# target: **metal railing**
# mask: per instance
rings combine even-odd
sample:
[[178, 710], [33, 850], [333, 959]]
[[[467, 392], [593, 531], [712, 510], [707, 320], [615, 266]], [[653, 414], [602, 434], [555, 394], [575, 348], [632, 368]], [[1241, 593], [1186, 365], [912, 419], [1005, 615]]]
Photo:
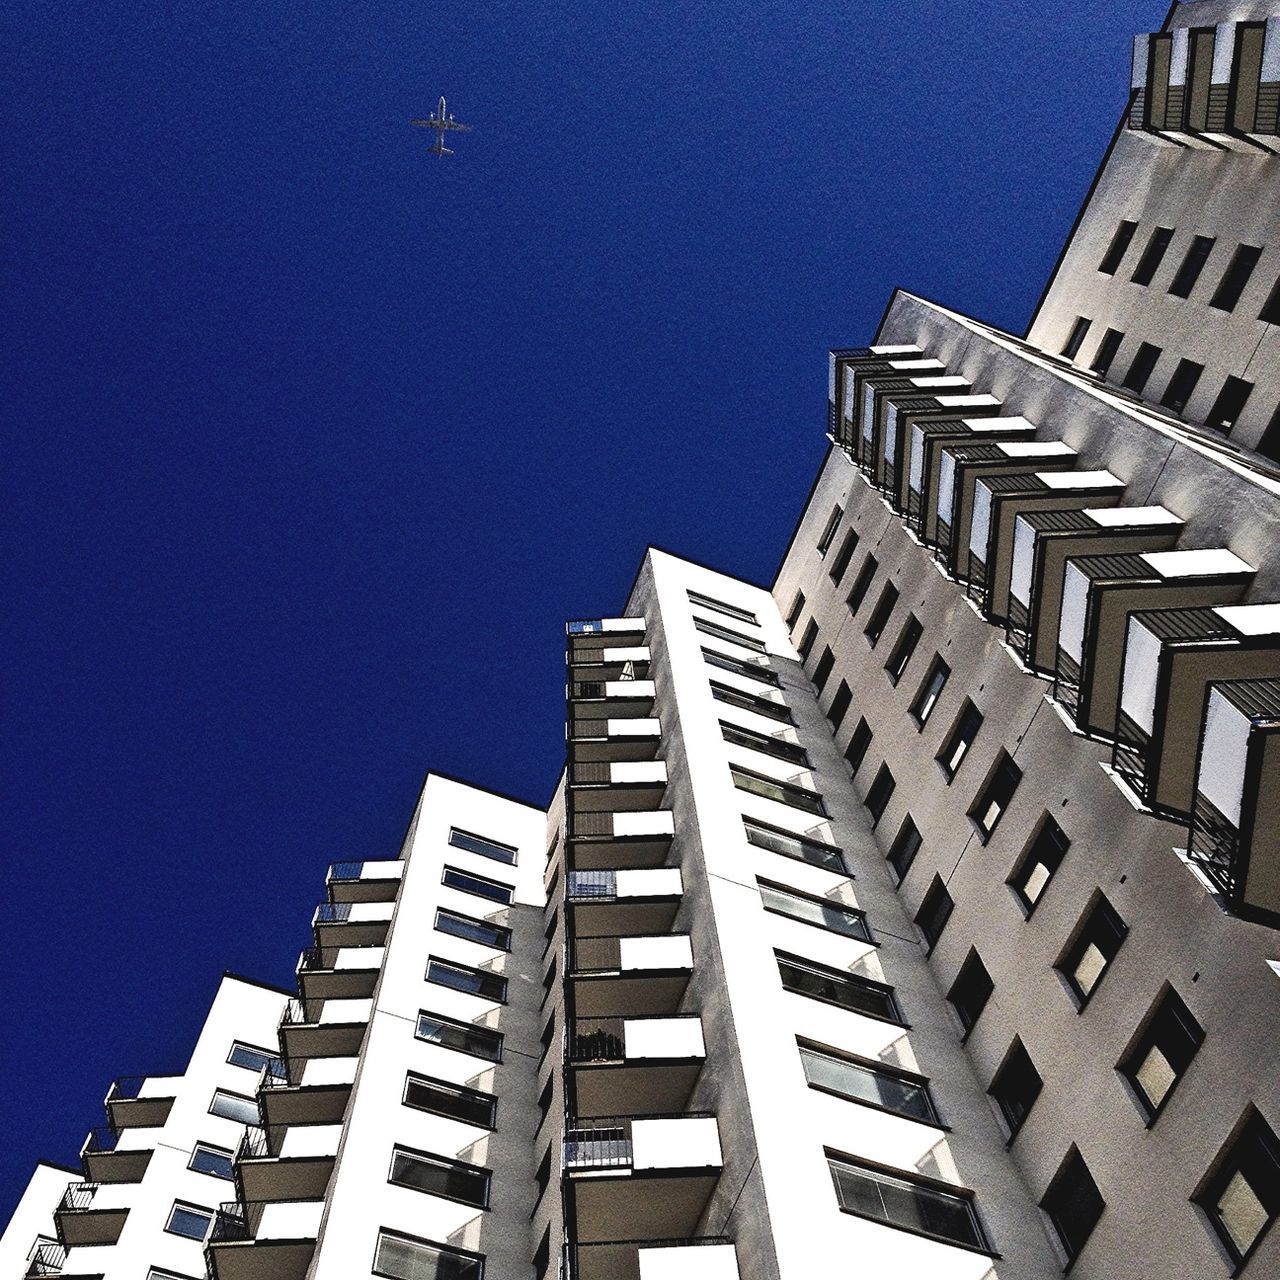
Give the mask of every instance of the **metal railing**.
[[615, 935], [589, 936], [572, 939], [570, 950], [570, 971], [578, 973], [605, 972], [620, 970], [621, 965], [621, 937]]
[[571, 1033], [566, 1037], [565, 1048], [566, 1060], [573, 1062], [592, 1062], [617, 1061], [625, 1059], [624, 1018], [616, 1017], [576, 1018], [573, 1023]]
[[1112, 765], [1115, 771], [1120, 774], [1140, 798], [1146, 800], [1147, 749], [1151, 740], [1149, 734], [1124, 711], [1119, 711], [1117, 716], [1116, 737], [1113, 746]]
[[574, 812], [570, 819], [570, 834], [574, 837], [612, 837], [614, 833], [613, 826], [613, 814], [609, 812], [588, 812], [582, 813]]
[[590, 899], [611, 898], [616, 896], [616, 871], [611, 869], [605, 870], [590, 870], [570, 871], [567, 876], [566, 892], [569, 899]]
[[249, 1216], [250, 1204], [236, 1201], [222, 1203], [216, 1211], [208, 1240], [209, 1244], [226, 1241], [245, 1241], [253, 1238]]
[[107, 1102], [135, 1100], [140, 1096], [142, 1088], [148, 1076], [119, 1076], [112, 1084], [106, 1098]]
[[58, 1207], [60, 1212], [81, 1212], [90, 1209], [94, 1198], [99, 1188], [99, 1184], [92, 1182], [81, 1182], [68, 1185]]
[[272, 1058], [262, 1069], [259, 1075], [257, 1086], [257, 1091], [288, 1087], [290, 1083], [287, 1066], [282, 1058]]
[[319, 903], [314, 919], [316, 923], [337, 923], [349, 921], [353, 904], [347, 902], [331, 903]]
[[58, 1242], [45, 1240], [38, 1244], [29, 1262], [24, 1280], [36, 1280], [40, 1277], [58, 1276], [62, 1273], [67, 1257], [67, 1249]]
[[570, 776], [571, 783], [590, 785], [609, 784], [612, 780], [611, 765], [607, 762], [588, 761], [571, 765]]
[[1188, 856], [1201, 871], [1228, 900], [1235, 904], [1240, 890], [1240, 842], [1238, 828], [1198, 790], [1194, 796], [1189, 831]]
[[326, 880], [360, 879], [362, 873], [364, 861], [340, 861], [330, 864]]
[[[235, 1160], [280, 1158], [287, 1136], [291, 1131], [309, 1128], [314, 1126], [278, 1124], [274, 1125], [246, 1125], [235, 1155]], [[329, 1158], [320, 1153], [315, 1158]]]
[[287, 1001], [281, 1015], [279, 1026], [304, 1024], [314, 1021], [308, 1017], [306, 1007], [303, 1001], [295, 997], [290, 997]]
[[108, 1126], [96, 1127], [90, 1131], [82, 1148], [82, 1154], [103, 1153], [108, 1153], [116, 1151], [120, 1136], [115, 1128]]
[[602, 1117], [572, 1120], [567, 1128], [564, 1143], [564, 1168], [568, 1170], [586, 1168], [629, 1168], [633, 1158], [630, 1117]]

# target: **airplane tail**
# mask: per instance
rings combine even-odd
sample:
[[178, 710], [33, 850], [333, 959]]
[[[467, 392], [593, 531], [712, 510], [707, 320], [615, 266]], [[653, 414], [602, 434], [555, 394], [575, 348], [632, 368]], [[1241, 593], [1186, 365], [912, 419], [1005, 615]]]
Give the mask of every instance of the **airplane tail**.
[[430, 150], [430, 153], [443, 156], [454, 154], [454, 150], [444, 146], [442, 140], [438, 139], [436, 143]]

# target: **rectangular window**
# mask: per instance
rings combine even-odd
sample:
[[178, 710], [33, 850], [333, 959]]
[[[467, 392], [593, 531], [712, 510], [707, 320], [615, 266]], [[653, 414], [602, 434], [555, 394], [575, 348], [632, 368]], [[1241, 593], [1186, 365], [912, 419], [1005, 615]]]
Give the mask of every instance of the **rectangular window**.
[[818, 637], [818, 623], [813, 619], [809, 620], [797, 649], [802, 663], [807, 663]]
[[218, 1088], [214, 1094], [209, 1109], [210, 1114], [242, 1124], [259, 1124], [260, 1118], [257, 1103], [254, 1098]]
[[1077, 316], [1074, 321], [1065, 343], [1061, 351], [1062, 356], [1068, 360], [1073, 360], [1078, 352], [1091, 326], [1091, 319], [1083, 316]]
[[743, 818], [747, 841], [756, 847], [848, 875], [841, 849], [776, 827], [753, 818]]
[[741, 607], [729, 604], [689, 588], [686, 593], [690, 603], [752, 625], [759, 625], [758, 617], [752, 612]]
[[1125, 336], [1123, 332], [1112, 328], [1107, 328], [1098, 346], [1089, 367], [1096, 374], [1100, 377], [1105, 377], [1112, 364]]
[[1263, 251], [1260, 247], [1242, 244], [1236, 250], [1209, 302], [1209, 306], [1228, 313], [1233, 312]]
[[874, 1062], [836, 1051], [802, 1043], [799, 1052], [809, 1087], [930, 1124], [938, 1124], [938, 1118], [930, 1096], [925, 1078]]
[[1204, 236], [1195, 236], [1174, 277], [1168, 291], [1172, 295], [1183, 298], [1189, 297], [1207, 261], [1215, 242], [1214, 237]]
[[1204, 365], [1188, 359], [1180, 359], [1160, 401], [1162, 406], [1180, 414], [1193, 393], [1204, 370]]
[[373, 1274], [393, 1280], [483, 1280], [484, 1260], [481, 1255], [466, 1253], [450, 1247], [383, 1230], [379, 1234], [373, 1266]]
[[949, 784], [955, 776], [974, 741], [983, 722], [983, 716], [967, 698], [937, 758]]
[[416, 1109], [493, 1130], [496, 1123], [497, 1098], [490, 1094], [410, 1072], [406, 1078], [402, 1101], [406, 1105]]
[[1001, 1065], [992, 1080], [988, 1092], [996, 1103], [1013, 1139], [1019, 1131], [1042, 1088], [1042, 1080], [1020, 1039], [1015, 1038]]
[[864, 804], [872, 818], [873, 826], [878, 824], [893, 794], [895, 787], [895, 780], [886, 763], [882, 764], [874, 779], [865, 799]]
[[1280, 462], [1280, 404], [1278, 404], [1272, 416], [1257, 445], [1258, 452], [1274, 462]]
[[1118, 951], [1127, 933], [1127, 927], [1104, 897], [1099, 895], [1057, 966], [1077, 999], [1082, 1009], [1097, 987]]
[[415, 1035], [418, 1039], [491, 1061], [502, 1061], [503, 1037], [501, 1033], [472, 1024], [462, 1023], [426, 1012], [419, 1012]]
[[442, 884], [468, 894], [504, 904], [511, 904], [514, 894], [514, 887], [467, 872], [446, 865], [443, 870]]
[[757, 638], [743, 634], [725, 626], [695, 616], [692, 621], [696, 630], [724, 642], [732, 643], [756, 652], [762, 653], [766, 652], [766, 644]]
[[533, 1258], [533, 1262], [535, 1273], [535, 1280], [544, 1280], [549, 1268], [551, 1244], [551, 1231], [549, 1223], [541, 1237]]
[[1172, 229], [1157, 226], [1152, 233], [1131, 277], [1133, 283], [1144, 286], [1149, 285], [1159, 267], [1174, 233]]
[[1046, 814], [1026, 850], [1017, 863], [1008, 881], [1021, 902], [1027, 917], [1033, 912], [1050, 880], [1065, 856], [1070, 842], [1054, 819]]
[[842, 540], [838, 551], [828, 569], [829, 576], [833, 583], [838, 584], [844, 576], [859, 541], [859, 536], [855, 530], [849, 529]]
[[1137, 1040], [1118, 1067], [1133, 1089], [1147, 1115], [1149, 1122], [1153, 1122], [1191, 1062], [1204, 1039], [1204, 1032], [1176, 992], [1169, 987], [1155, 1006]]
[[815, 668], [813, 676], [813, 682], [817, 693], [821, 694], [834, 666], [834, 657], [830, 647], [824, 647], [823, 652]]
[[724, 740], [734, 745], [759, 751], [772, 757], [809, 768], [809, 761], [806, 751], [797, 743], [766, 734], [724, 721], [719, 721]]
[[933, 949], [940, 937], [953, 910], [954, 903], [945, 885], [940, 876], [935, 875], [914, 918], [914, 922], [920, 930], [929, 950]]
[[833, 733], [839, 729], [850, 707], [852, 696], [850, 687], [846, 681], [841, 680], [834, 698], [826, 713], [826, 717], [830, 723]]
[[903, 820], [887, 854], [887, 861], [894, 871], [899, 886], [905, 878], [922, 844], [922, 838], [912, 818], [908, 816]]
[[969, 811], [969, 816], [976, 827], [983, 843], [989, 840], [1003, 814], [1009, 806], [1022, 777], [1022, 771], [1007, 753], [1002, 750], [988, 779]]
[[451, 828], [448, 843], [452, 846], [468, 851], [508, 864], [515, 865], [517, 858], [517, 848], [458, 828]]
[[1280, 277], [1279, 275], [1259, 315], [1259, 319], [1265, 323], [1272, 324], [1280, 324]]
[[212, 1211], [203, 1207], [183, 1202], [175, 1202], [172, 1207], [164, 1231], [197, 1241], [204, 1241], [214, 1218]]
[[734, 688], [712, 679], [710, 683], [714, 699], [726, 704], [757, 713], [781, 722], [792, 723], [791, 713], [785, 705], [765, 697]]
[[1207, 425], [1228, 434], [1234, 427], [1250, 396], [1254, 387], [1253, 383], [1234, 376], [1228, 376], [1225, 381], [1206, 419]]
[[950, 667], [940, 656], [936, 656], [911, 705], [910, 713], [920, 730], [924, 727], [937, 704], [950, 673]]
[[270, 1064], [279, 1064], [278, 1054], [273, 1052], [237, 1041], [233, 1044], [227, 1059], [229, 1064], [259, 1073]]
[[1120, 222], [1101, 263], [1098, 269], [1102, 274], [1115, 275], [1139, 225], [1136, 221], [1125, 220]]
[[1162, 353], [1162, 349], [1149, 342], [1142, 342], [1139, 347], [1122, 381], [1122, 386], [1140, 395], [1144, 389]]
[[783, 987], [787, 991], [833, 1004], [853, 1011], [901, 1025], [901, 1020], [891, 986], [780, 952], [775, 952]]
[[908, 666], [923, 632], [923, 627], [916, 617], [910, 616], [904, 625], [885, 665], [885, 670], [892, 684], [896, 686]]
[[863, 912], [859, 910], [756, 877], [764, 910], [866, 942], [873, 942]]
[[982, 1013], [995, 986], [976, 949], [971, 948], [957, 975], [946, 997], [956, 1011], [967, 1036]]
[[843, 517], [843, 510], [842, 506], [836, 506], [829, 516], [817, 543], [817, 551], [820, 556], [825, 556], [834, 538]]
[[1231, 1259], [1239, 1266], [1245, 1262], [1280, 1214], [1280, 1140], [1259, 1114], [1253, 1112], [1239, 1133], [1219, 1156], [1214, 1169], [1194, 1198], [1209, 1220]]
[[865, 717], [861, 717], [849, 742], [844, 750], [844, 758], [849, 765], [852, 775], [856, 774], [872, 741], [873, 736]]
[[392, 1184], [443, 1197], [483, 1209], [488, 1207], [491, 1176], [490, 1170], [456, 1160], [397, 1146], [393, 1150], [392, 1162], [388, 1180]]
[[892, 614], [899, 596], [898, 589], [891, 583], [885, 585], [864, 629], [864, 634], [873, 649], [878, 642]]
[[435, 929], [441, 932], [505, 951], [510, 951], [512, 934], [509, 928], [478, 919], [444, 908], [438, 908], [435, 919]]
[[507, 994], [507, 980], [500, 975], [432, 956], [429, 960], [425, 976], [426, 981], [489, 1000], [505, 1003]]
[[735, 787], [751, 794], [825, 817], [827, 812], [823, 799], [818, 793], [791, 783], [779, 781], [736, 765], [729, 765]]
[[774, 671], [758, 662], [729, 656], [703, 647], [701, 651], [705, 661], [711, 666], [776, 687], [780, 686], [780, 679]]
[[1069, 1260], [1074, 1260], [1083, 1248], [1104, 1210], [1105, 1203], [1083, 1159], [1073, 1146], [1050, 1184], [1039, 1205], [1049, 1217]]
[[844, 1157], [829, 1156], [828, 1161], [841, 1208], [850, 1213], [941, 1240], [985, 1252], [989, 1251], [970, 1193], [957, 1189], [950, 1190], [916, 1176], [874, 1168]]
[[878, 568], [878, 562], [875, 556], [869, 554], [863, 563], [848, 595], [846, 601], [850, 614], [856, 615], [868, 592]]
[[789, 631], [793, 631], [804, 609], [806, 602], [806, 598], [803, 590], [797, 590], [786, 618], [786, 625]]
[[234, 1163], [232, 1151], [202, 1143], [197, 1143], [193, 1150], [187, 1167], [194, 1171], [229, 1180], [233, 1178]]

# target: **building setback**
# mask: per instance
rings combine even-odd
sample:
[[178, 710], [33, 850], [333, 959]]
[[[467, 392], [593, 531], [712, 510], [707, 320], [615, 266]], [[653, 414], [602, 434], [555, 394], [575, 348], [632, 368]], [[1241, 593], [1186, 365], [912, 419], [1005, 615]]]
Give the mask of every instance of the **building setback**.
[[829, 354], [827, 454], [770, 589], [651, 548], [617, 613], [566, 626], [566, 768], [546, 808], [429, 774], [397, 857], [331, 866], [292, 995], [226, 976], [184, 1073], [116, 1080], [75, 1171], [40, 1164], [0, 1243], [0, 1280], [353, 1280], [795, 1280], [840, 1270], [890, 1280], [1280, 1276], [1280, 934], [1280, 18], [1280, 2], [1175, 4], [1161, 32], [1137, 38], [1129, 104], [1027, 335], [1018, 338], [901, 291], [866, 345]]

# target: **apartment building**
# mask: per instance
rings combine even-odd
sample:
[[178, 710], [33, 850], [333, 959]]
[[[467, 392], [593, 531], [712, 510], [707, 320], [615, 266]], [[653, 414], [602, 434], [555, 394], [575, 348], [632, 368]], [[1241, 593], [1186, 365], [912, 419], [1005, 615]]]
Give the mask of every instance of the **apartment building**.
[[793, 1280], [841, 1268], [891, 1280], [1280, 1276], [1280, 827], [1280, 469], [1273, 437], [1280, 369], [1271, 294], [1280, 264], [1280, 5], [1198, 0], [1136, 42], [1134, 84], [1115, 139], [1027, 335], [1017, 337], [901, 291], [865, 345], [829, 353], [826, 456], [769, 588], [650, 547], [625, 601], [565, 627], [565, 766], [548, 802], [532, 804], [430, 773], [399, 851], [330, 867], [290, 994], [227, 976], [184, 1073], [117, 1080], [75, 1170], [41, 1164], [0, 1243], [0, 1279], [137, 1280]]

